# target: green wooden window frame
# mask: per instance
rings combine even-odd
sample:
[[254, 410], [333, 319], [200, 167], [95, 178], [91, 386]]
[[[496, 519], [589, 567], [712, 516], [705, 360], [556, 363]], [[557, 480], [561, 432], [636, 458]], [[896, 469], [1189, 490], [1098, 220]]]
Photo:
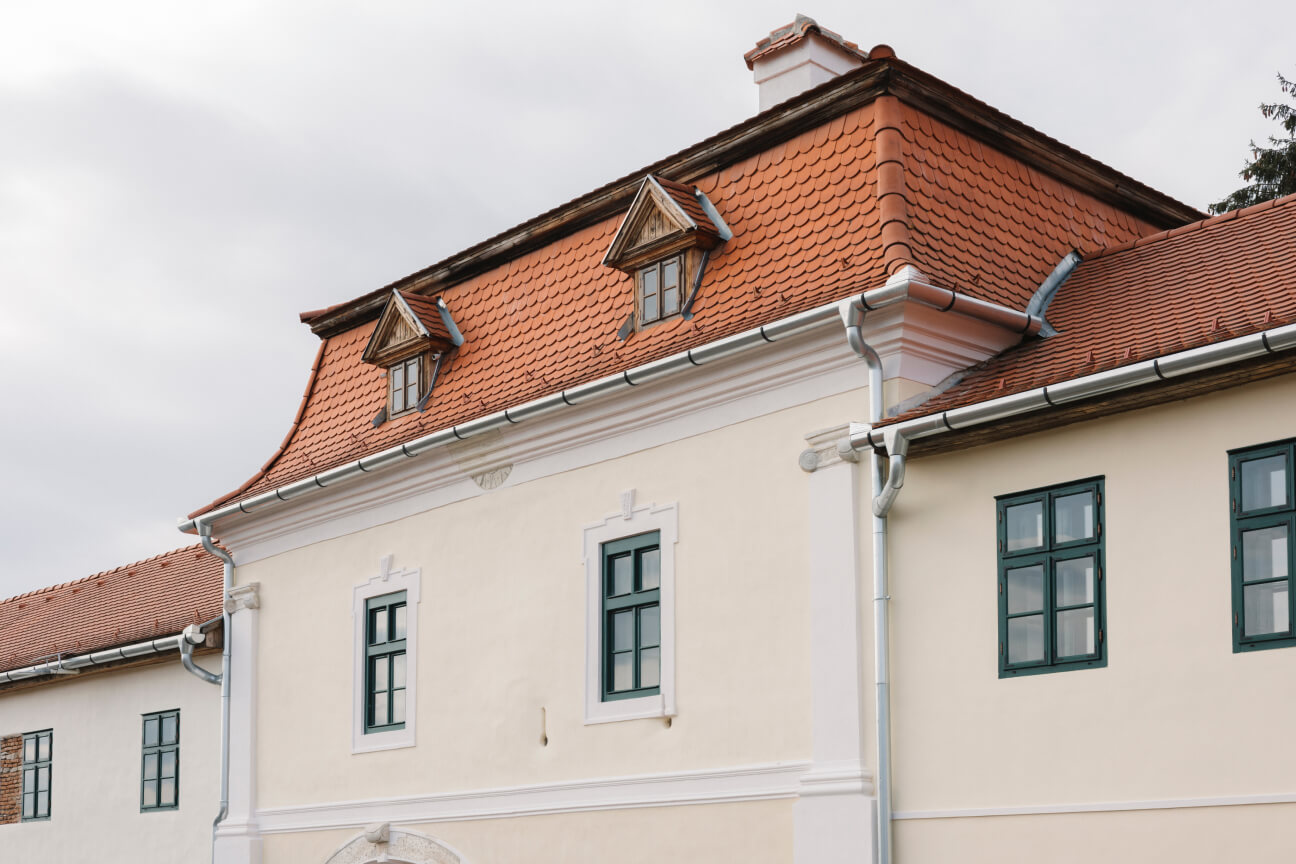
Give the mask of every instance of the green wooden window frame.
[[140, 811], [145, 812], [164, 810], [175, 810], [179, 808], [180, 732], [180, 712], [179, 709], [142, 714], [142, 737]]
[[1107, 631], [1105, 611], [1104, 480], [1100, 477], [997, 497], [999, 677], [1003, 678], [1075, 669], [1107, 666]]
[[1230, 517], [1230, 550], [1232, 593], [1232, 628], [1234, 652], [1296, 646], [1296, 587], [1292, 583], [1296, 570], [1293, 543], [1296, 538], [1296, 491], [1293, 487], [1293, 467], [1296, 463], [1296, 438], [1229, 451]]
[[660, 533], [656, 531], [601, 544], [601, 585], [602, 607], [600, 634], [603, 702], [660, 694], [661, 670], [661, 604], [660, 600], [661, 564]]
[[51, 810], [52, 750], [52, 729], [47, 729], [23, 734], [22, 787], [22, 799], [21, 820], [25, 822], [49, 820]]
[[365, 648], [364, 732], [368, 733], [404, 729], [406, 716], [406, 662], [407, 608], [406, 591], [370, 598], [366, 601]]

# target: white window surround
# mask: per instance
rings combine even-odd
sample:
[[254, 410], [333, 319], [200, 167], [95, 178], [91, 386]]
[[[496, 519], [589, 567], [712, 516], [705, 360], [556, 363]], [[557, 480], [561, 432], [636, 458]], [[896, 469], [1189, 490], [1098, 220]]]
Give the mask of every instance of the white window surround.
[[[633, 506], [634, 490], [622, 494], [622, 511], [585, 527], [583, 549], [587, 587], [585, 725], [626, 720], [676, 716], [675, 681], [674, 564], [678, 530], [677, 508], [676, 504]], [[661, 665], [660, 692], [656, 695], [603, 702], [601, 673], [602, 663], [602, 544], [653, 531], [659, 532], [661, 555], [660, 605], [661, 611]]]
[[[353, 589], [353, 622], [354, 630], [353, 653], [353, 720], [352, 753], [360, 753], [411, 747], [416, 745], [418, 632], [420, 589], [420, 569], [391, 570], [392, 555], [381, 558], [378, 575]], [[365, 734], [365, 647], [367, 612], [366, 601], [372, 598], [401, 591], [406, 592], [407, 616], [406, 645], [406, 718], [404, 728]]]

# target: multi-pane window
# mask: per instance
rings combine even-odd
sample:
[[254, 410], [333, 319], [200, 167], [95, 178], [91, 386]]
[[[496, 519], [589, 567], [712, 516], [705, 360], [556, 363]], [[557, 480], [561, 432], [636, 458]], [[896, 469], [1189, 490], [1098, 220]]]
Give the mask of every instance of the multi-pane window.
[[52, 729], [23, 734], [22, 787], [22, 806], [21, 817], [23, 821], [41, 820], [50, 818], [50, 798], [52, 763]]
[[1000, 677], [1106, 665], [1103, 539], [1103, 482], [1101, 478], [997, 498], [999, 638]]
[[404, 591], [372, 598], [366, 601], [366, 619], [365, 733], [404, 728], [406, 716], [406, 654], [407, 612], [406, 595]]
[[172, 710], [143, 715], [142, 745], [141, 796], [141, 811], [178, 809], [180, 711]]
[[661, 655], [661, 624], [660, 617], [661, 559], [659, 532], [653, 532], [602, 544], [603, 615], [602, 628], [603, 701], [651, 695], [660, 693]]
[[1291, 583], [1296, 564], [1293, 559], [1293, 534], [1296, 529], [1296, 497], [1293, 493], [1293, 460], [1296, 441], [1283, 442], [1229, 452], [1234, 648], [1239, 651], [1296, 645], [1296, 634], [1293, 630], [1295, 592]]
[[639, 320], [641, 324], [647, 324], [677, 314], [680, 309], [681, 298], [683, 291], [683, 255], [677, 255], [639, 270], [638, 275], [639, 299]]
[[417, 408], [420, 394], [422, 355], [415, 356], [389, 367], [389, 415], [394, 416]]

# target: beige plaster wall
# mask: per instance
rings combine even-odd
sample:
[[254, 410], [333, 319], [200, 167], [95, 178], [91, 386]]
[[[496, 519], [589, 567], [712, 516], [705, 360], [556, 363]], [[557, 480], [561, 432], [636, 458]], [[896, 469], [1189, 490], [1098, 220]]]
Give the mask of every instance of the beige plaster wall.
[[[1234, 654], [1231, 639], [1229, 516], [1226, 450], [1296, 435], [1296, 375], [938, 457], [913, 460], [891, 522], [895, 809], [899, 812], [1258, 795], [1296, 795], [1296, 752], [1288, 728], [1296, 710], [1296, 648]], [[1106, 477], [1106, 565], [1107, 667], [998, 679], [995, 496], [1097, 475]], [[1146, 839], [1167, 831], [1166, 849], [1195, 852], [1156, 860], [1228, 860], [1205, 852], [1223, 841], [1204, 825], [1247, 831], [1246, 825], [1291, 820], [1292, 809], [1276, 807], [1090, 817], [1033, 817], [903, 822], [896, 835], [913, 849], [936, 850], [900, 860], [953, 860], [940, 850], [967, 850], [977, 837], [1006, 837], [1028, 823], [1014, 843], [1022, 855], [996, 853], [996, 860], [1025, 860], [1025, 850], [1051, 849], [1043, 860], [1083, 860], [1069, 840], [1093, 832], [1128, 832]], [[1269, 842], [1244, 833], [1244, 847], [1255, 852]], [[1151, 860], [1137, 856], [1104, 860]]]
[[[796, 464], [806, 433], [859, 416], [866, 402], [856, 391], [570, 472], [515, 486], [241, 567], [237, 579], [261, 583], [258, 732], [258, 804], [268, 807], [803, 759], [810, 755], [806, 476]], [[639, 503], [678, 504], [680, 540], [676, 549], [677, 718], [583, 725], [586, 623], [582, 528], [619, 510], [619, 493], [634, 488]], [[376, 573], [380, 556], [392, 553], [396, 568], [422, 568], [417, 748], [352, 755], [352, 589]], [[548, 747], [539, 743], [541, 707], [547, 712]]]
[[[53, 729], [50, 820], [0, 826], [0, 861], [99, 862], [103, 864], [174, 861], [207, 861], [211, 855], [211, 827], [219, 799], [219, 689], [185, 672], [174, 653], [164, 663], [143, 668], [78, 674], [60, 682], [0, 693], [0, 736]], [[181, 712], [179, 810], [140, 813], [142, 714], [178, 708]], [[219, 668], [218, 655], [198, 658], [206, 666]]]
[[[418, 832], [452, 848], [462, 856], [461, 864], [571, 864], [575, 862], [616, 862], [620, 864], [659, 864], [664, 861], [739, 862], [746, 864], [785, 864], [792, 860], [792, 803], [790, 799], [687, 807], [668, 807], [561, 814], [533, 817], [402, 826], [395, 828]], [[263, 864], [325, 864], [334, 852], [361, 834], [359, 829], [339, 830], [265, 836], [263, 843]]]

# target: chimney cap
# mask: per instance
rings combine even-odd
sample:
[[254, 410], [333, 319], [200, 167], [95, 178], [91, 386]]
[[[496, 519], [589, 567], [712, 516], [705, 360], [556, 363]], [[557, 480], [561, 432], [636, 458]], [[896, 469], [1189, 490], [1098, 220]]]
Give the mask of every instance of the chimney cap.
[[795, 20], [791, 23], [775, 29], [766, 37], [759, 40], [754, 48], [743, 56], [748, 68], [753, 69], [756, 61], [801, 41], [811, 34], [816, 34], [830, 42], [845, 52], [864, 60], [869, 60], [869, 53], [861, 50], [857, 44], [844, 39], [840, 34], [822, 27], [813, 18], [797, 13]]

